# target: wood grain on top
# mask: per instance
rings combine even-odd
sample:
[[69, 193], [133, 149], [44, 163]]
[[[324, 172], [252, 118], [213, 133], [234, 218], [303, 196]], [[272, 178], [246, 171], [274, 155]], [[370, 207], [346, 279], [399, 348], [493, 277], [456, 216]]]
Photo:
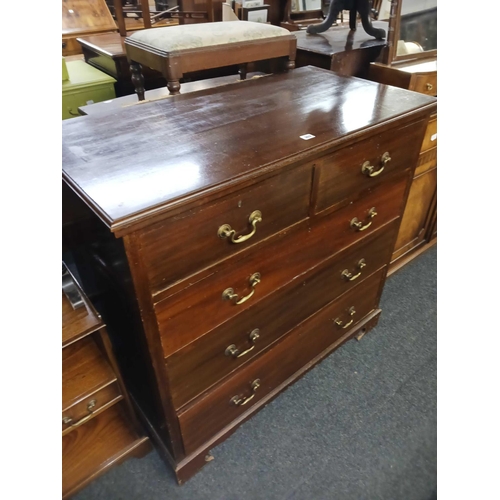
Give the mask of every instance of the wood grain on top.
[[[112, 230], [145, 220], [159, 207], [163, 209], [186, 197], [225, 183], [252, 177], [266, 165], [270, 170], [300, 159], [306, 152], [335, 144], [342, 138], [354, 139], [356, 133], [406, 113], [434, 105], [434, 98], [360, 79], [342, 77], [328, 71], [308, 66], [282, 74], [250, 81], [245, 84], [207, 90], [194, 94], [174, 96], [169, 100], [146, 103], [139, 114], [136, 109], [125, 108], [105, 117], [83, 117], [63, 122], [63, 175], [67, 181]], [[309, 140], [301, 139], [306, 133], [315, 136]]]
[[86, 33], [102, 31], [117, 30], [117, 26], [105, 1], [106, 0], [62, 0], [62, 34], [65, 35], [77, 33]]
[[[378, 40], [372, 37], [365, 32], [359, 23], [357, 30], [353, 32], [346, 26], [340, 26], [334, 27], [318, 35], [312, 36], [303, 31], [298, 31], [293, 33], [297, 39], [297, 50], [301, 50], [331, 56], [334, 54], [363, 48], [378, 46], [385, 46], [387, 42], [384, 40]], [[384, 21], [372, 21], [373, 27], [384, 29], [387, 33], [388, 27], [388, 23]]]

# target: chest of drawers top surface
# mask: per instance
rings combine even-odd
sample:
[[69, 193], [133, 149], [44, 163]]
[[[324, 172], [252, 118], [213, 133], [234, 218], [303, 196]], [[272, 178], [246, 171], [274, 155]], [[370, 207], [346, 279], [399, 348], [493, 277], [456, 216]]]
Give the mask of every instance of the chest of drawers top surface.
[[[62, 123], [62, 143], [63, 177], [113, 231], [129, 232], [156, 214], [206, 194], [215, 188], [234, 188], [235, 184], [265, 176], [282, 167], [303, 160], [312, 154], [320, 154], [357, 137], [362, 132], [385, 124], [396, 118], [434, 105], [435, 99], [422, 95], [360, 79], [340, 77], [331, 72], [308, 66], [287, 73], [200, 92], [195, 95], [179, 95], [160, 101], [142, 104], [140, 114], [135, 107], [122, 109], [105, 117], [84, 117]], [[308, 134], [315, 136], [307, 140], [300, 137]]]

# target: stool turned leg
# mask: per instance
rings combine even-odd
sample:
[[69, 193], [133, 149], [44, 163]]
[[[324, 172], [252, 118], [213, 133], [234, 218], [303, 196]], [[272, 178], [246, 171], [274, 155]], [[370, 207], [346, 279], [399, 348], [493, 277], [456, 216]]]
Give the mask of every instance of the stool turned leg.
[[138, 96], [139, 101], [145, 100], [144, 78], [142, 72], [142, 68], [140, 64], [135, 62], [131, 62], [130, 66], [131, 78], [133, 84], [136, 92]]
[[247, 63], [244, 63], [239, 65], [239, 69], [238, 71], [240, 78], [240, 80], [245, 80], [247, 75]]
[[175, 95], [180, 94], [180, 81], [178, 80], [168, 80], [167, 83], [167, 87], [169, 90], [169, 94], [171, 95]]

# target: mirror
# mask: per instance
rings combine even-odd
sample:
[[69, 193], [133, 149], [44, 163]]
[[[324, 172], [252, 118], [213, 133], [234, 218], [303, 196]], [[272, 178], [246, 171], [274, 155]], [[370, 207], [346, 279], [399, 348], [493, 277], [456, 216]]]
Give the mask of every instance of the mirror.
[[324, 18], [324, 15], [322, 9], [322, 0], [287, 0], [284, 11], [284, 20], [281, 22], [281, 26], [291, 31], [305, 30], [309, 24], [316, 24], [322, 22]]
[[322, 9], [322, 0], [291, 0], [291, 11], [294, 12], [317, 11]]
[[416, 59], [437, 58], [437, 0], [391, 0], [391, 6], [390, 25], [388, 43], [388, 59], [386, 63], [390, 64], [397, 61]]

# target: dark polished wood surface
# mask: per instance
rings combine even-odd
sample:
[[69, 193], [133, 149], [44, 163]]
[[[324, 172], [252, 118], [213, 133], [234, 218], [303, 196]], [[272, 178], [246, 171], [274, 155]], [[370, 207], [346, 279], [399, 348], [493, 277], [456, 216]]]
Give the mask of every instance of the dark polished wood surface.
[[[356, 288], [344, 294], [326, 308], [330, 310], [330, 320], [319, 330], [312, 330], [305, 337], [300, 328], [295, 330], [280, 344], [274, 349], [265, 353], [249, 366], [242, 369], [236, 375], [218, 386], [207, 396], [180, 412], [179, 419], [185, 442], [186, 451], [190, 453], [229, 423], [247, 410], [303, 366], [334, 341], [340, 338], [345, 331], [342, 327], [335, 324], [335, 319], [347, 322], [349, 308], [355, 306], [357, 315], [354, 319], [353, 325], [377, 308], [380, 288], [385, 274], [383, 268], [357, 287], [363, 287], [362, 293], [357, 293]], [[255, 380], [259, 380], [259, 386], [255, 393], [255, 397], [248, 406], [239, 406], [228, 404], [233, 397], [248, 398], [252, 397], [251, 382]]]
[[[392, 251], [429, 116], [436, 111], [434, 98], [307, 66], [281, 75], [141, 105], [141, 111], [123, 109], [108, 117], [81, 117], [63, 128], [63, 176], [73, 196], [87, 204], [71, 228], [66, 225], [67, 245], [99, 303], [99, 309], [117, 345], [128, 385], [142, 417], [166, 460], [172, 464], [179, 483], [184, 481], [205, 463], [203, 458], [212, 447], [341, 343], [374, 327], [380, 312], [378, 305]], [[256, 344], [249, 336], [256, 327], [261, 331]], [[235, 358], [234, 349], [248, 357]], [[251, 222], [256, 210], [263, 212]], [[391, 161], [382, 160], [388, 151]]]
[[[377, 61], [386, 44], [386, 40], [377, 40], [370, 36], [359, 26], [356, 31], [351, 31], [348, 26], [341, 25], [331, 28], [323, 33], [311, 35], [303, 31], [293, 32], [297, 39], [297, 47], [296, 68], [311, 65], [321, 68], [328, 69], [344, 76], [355, 76], [364, 78], [368, 72], [370, 63]], [[374, 21], [373, 26], [387, 31], [388, 22]]]
[[[290, 245], [289, 253], [272, 252], [278, 254], [282, 265], [272, 262], [285, 275], [288, 271], [303, 278], [283, 287], [266, 301], [264, 307], [260, 304], [252, 304], [236, 317], [236, 321], [229, 321], [189, 344], [183, 349], [168, 357], [166, 361], [172, 381], [172, 397], [177, 408], [188, 402], [224, 377], [265, 350], [288, 331], [328, 302], [330, 298], [334, 298], [350, 290], [358, 281], [349, 281], [342, 276], [343, 270], [357, 270], [357, 264], [362, 258], [367, 263], [361, 274], [366, 277], [382, 267], [389, 257], [390, 251], [388, 241], [392, 241], [396, 227], [396, 220], [390, 223], [390, 228], [384, 227], [359, 245], [349, 246], [337, 255], [332, 243], [327, 244], [328, 249], [323, 254], [334, 254], [332, 258], [327, 259], [322, 269], [305, 278], [301, 275], [321, 259], [318, 250], [322, 247], [317, 240], [320, 235], [323, 242], [328, 240], [324, 227], [315, 228], [305, 239], [296, 238], [295, 242], [306, 241], [308, 245], [299, 250], [298, 245]], [[227, 355], [226, 350], [229, 345], [235, 345], [239, 349], [241, 357]], [[249, 334], [259, 326], [258, 338], [253, 344], [249, 339]], [[291, 309], [288, 305], [298, 300], [302, 304], [300, 308]], [[254, 347], [248, 354], [241, 356], [242, 351]], [[166, 347], [165, 338], [162, 344]]]
[[[272, 302], [274, 297], [287, 282], [291, 274], [295, 276], [303, 274], [321, 261], [316, 250], [316, 259], [305, 269], [292, 262], [281, 270], [273, 268], [280, 265], [279, 260], [270, 256], [262, 263], [262, 248], [257, 248], [252, 252], [249, 248], [246, 252], [244, 263], [235, 258], [231, 261], [226, 260], [211, 270], [209, 278], [200, 281], [193, 286], [187, 287], [181, 292], [155, 305], [156, 313], [165, 354], [171, 354], [227, 320], [236, 317], [241, 321], [241, 316], [255, 301], [249, 300], [237, 308], [231, 303], [221, 303], [220, 297], [224, 289], [230, 286], [241, 295], [249, 294], [248, 277], [254, 272], [260, 272], [262, 278], [255, 290], [255, 299]], [[330, 226], [331, 234], [335, 234], [336, 248], [343, 248], [358, 241], [372, 231], [396, 218], [402, 207], [408, 176], [399, 176], [373, 192], [341, 210]], [[374, 205], [379, 213], [368, 230], [361, 233], [352, 230], [348, 222], [356, 216], [363, 217]], [[268, 240], [265, 245], [285, 261], [289, 257], [288, 252], [283, 250], [282, 244], [275, 246]], [[333, 284], [329, 276], [329, 290], [321, 292], [318, 301], [328, 297], [329, 293], [342, 291], [341, 283]], [[297, 235], [295, 241], [307, 249], [307, 244]], [[199, 316], [202, 312], [207, 317], [200, 323]], [[317, 290], [309, 292], [312, 300]], [[190, 309], [185, 308], [186, 303], [190, 304]], [[172, 330], [176, 332], [175, 336], [171, 335]], [[294, 248], [297, 253], [300, 248]]]
[[[377, 40], [370, 36], [359, 26], [355, 32], [351, 31], [348, 26], [337, 26], [331, 28], [325, 32], [315, 35], [308, 34], [304, 31], [293, 32], [297, 39], [297, 50], [314, 52], [323, 55], [332, 56], [337, 53], [346, 52], [353, 50], [357, 50], [369, 47], [385, 47], [386, 41], [382, 40]], [[377, 28], [388, 29], [388, 23], [384, 21], [373, 21], [373, 26]]]
[[[147, 217], [157, 207], [167, 207], [180, 198], [207, 190], [227, 180], [250, 176], [258, 168], [284, 158], [297, 159], [310, 149], [328, 145], [342, 138], [349, 138], [377, 123], [434, 103], [434, 99], [359, 79], [341, 78], [317, 68], [305, 67], [280, 75], [249, 82], [236, 93], [227, 88], [204, 91], [194, 96], [175, 96], [167, 102], [154, 102], [144, 105], [140, 114], [130, 109], [122, 109], [119, 116], [121, 127], [114, 126], [118, 117], [84, 117], [63, 122], [63, 161], [65, 178], [112, 229]], [[376, 97], [376, 109], [359, 103], [362, 93], [369, 104]], [[190, 116], [189, 120], [178, 121], [178, 115]], [[305, 134], [315, 135], [311, 140], [300, 139]], [[136, 130], [145, 130], [148, 134], [137, 134]], [[271, 134], [276, 140], [268, 141]]]

